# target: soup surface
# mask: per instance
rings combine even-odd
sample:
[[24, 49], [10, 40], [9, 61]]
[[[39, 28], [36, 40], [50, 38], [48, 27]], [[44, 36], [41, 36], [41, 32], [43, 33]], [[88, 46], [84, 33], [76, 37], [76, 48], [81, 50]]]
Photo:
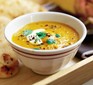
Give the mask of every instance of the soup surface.
[[37, 50], [50, 50], [63, 48], [75, 43], [76, 42], [79, 40], [79, 36], [77, 32], [71, 27], [65, 24], [56, 22], [46, 21], [39, 21], [41, 22], [36, 22], [28, 24], [19, 30], [15, 33], [13, 34], [12, 39], [13, 42], [23, 47], [29, 48]]

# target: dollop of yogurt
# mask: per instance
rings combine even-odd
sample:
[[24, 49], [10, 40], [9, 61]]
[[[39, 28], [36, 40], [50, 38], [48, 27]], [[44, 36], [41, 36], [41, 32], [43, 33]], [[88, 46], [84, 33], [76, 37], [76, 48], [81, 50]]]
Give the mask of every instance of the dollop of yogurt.
[[46, 29], [39, 29], [35, 30], [30, 34], [26, 36], [28, 41], [33, 44], [35, 45], [39, 45], [43, 43], [41, 38], [37, 35], [37, 33], [42, 32], [46, 31], [44, 30]]

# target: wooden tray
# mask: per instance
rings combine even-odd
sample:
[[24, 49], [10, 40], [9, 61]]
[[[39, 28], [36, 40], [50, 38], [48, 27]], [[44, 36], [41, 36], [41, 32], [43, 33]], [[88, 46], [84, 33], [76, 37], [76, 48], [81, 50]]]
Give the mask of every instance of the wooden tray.
[[11, 78], [5, 79], [0, 79], [0, 85], [80, 85], [89, 80], [92, 78], [93, 78], [93, 56], [90, 57], [84, 60], [80, 60], [76, 58], [74, 58], [71, 62], [58, 72], [49, 76], [47, 76], [39, 75], [33, 72], [28, 68], [27, 68], [21, 64], [19, 73]]

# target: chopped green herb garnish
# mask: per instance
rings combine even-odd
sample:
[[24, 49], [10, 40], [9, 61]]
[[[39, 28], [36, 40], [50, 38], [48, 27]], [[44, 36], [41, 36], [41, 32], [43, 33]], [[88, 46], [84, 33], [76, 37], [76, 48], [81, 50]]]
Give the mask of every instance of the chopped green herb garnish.
[[27, 36], [28, 35], [32, 33], [32, 30], [25, 30], [24, 32], [23, 30], [23, 35]]
[[40, 50], [40, 48], [34, 48], [34, 50]]
[[39, 37], [40, 38], [42, 39], [43, 38], [47, 35], [46, 34], [45, 32], [38, 32], [40, 33], [36, 33]]
[[58, 34], [54, 35], [58, 38], [61, 36]]
[[55, 40], [53, 39], [49, 39], [46, 41], [48, 44], [52, 44], [55, 43]]

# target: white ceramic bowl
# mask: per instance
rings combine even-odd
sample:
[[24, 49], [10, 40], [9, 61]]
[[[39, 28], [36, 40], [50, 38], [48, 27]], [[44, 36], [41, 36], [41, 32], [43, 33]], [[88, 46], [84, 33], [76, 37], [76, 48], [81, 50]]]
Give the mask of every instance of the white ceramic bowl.
[[[6, 26], [5, 31], [5, 36], [7, 40], [10, 44], [11, 46], [17, 54], [19, 59], [23, 62], [24, 65], [30, 68], [35, 72], [41, 74], [46, 75], [54, 73], [60, 70], [60, 68], [68, 63], [75, 55], [80, 45], [85, 38], [87, 33], [86, 31], [86, 27], [85, 26], [81, 21], [74, 17], [73, 16], [62, 13], [52, 12], [36, 12], [38, 13], [33, 13], [24, 15], [17, 18], [13, 20]], [[78, 33], [80, 37], [79, 41], [74, 44], [64, 48], [55, 50], [35, 50], [27, 48], [22, 47], [18, 45], [13, 42], [12, 41], [12, 35], [16, 32], [21, 28], [27, 24], [32, 22], [36, 22], [38, 21], [54, 21], [64, 23], [74, 28]]]

